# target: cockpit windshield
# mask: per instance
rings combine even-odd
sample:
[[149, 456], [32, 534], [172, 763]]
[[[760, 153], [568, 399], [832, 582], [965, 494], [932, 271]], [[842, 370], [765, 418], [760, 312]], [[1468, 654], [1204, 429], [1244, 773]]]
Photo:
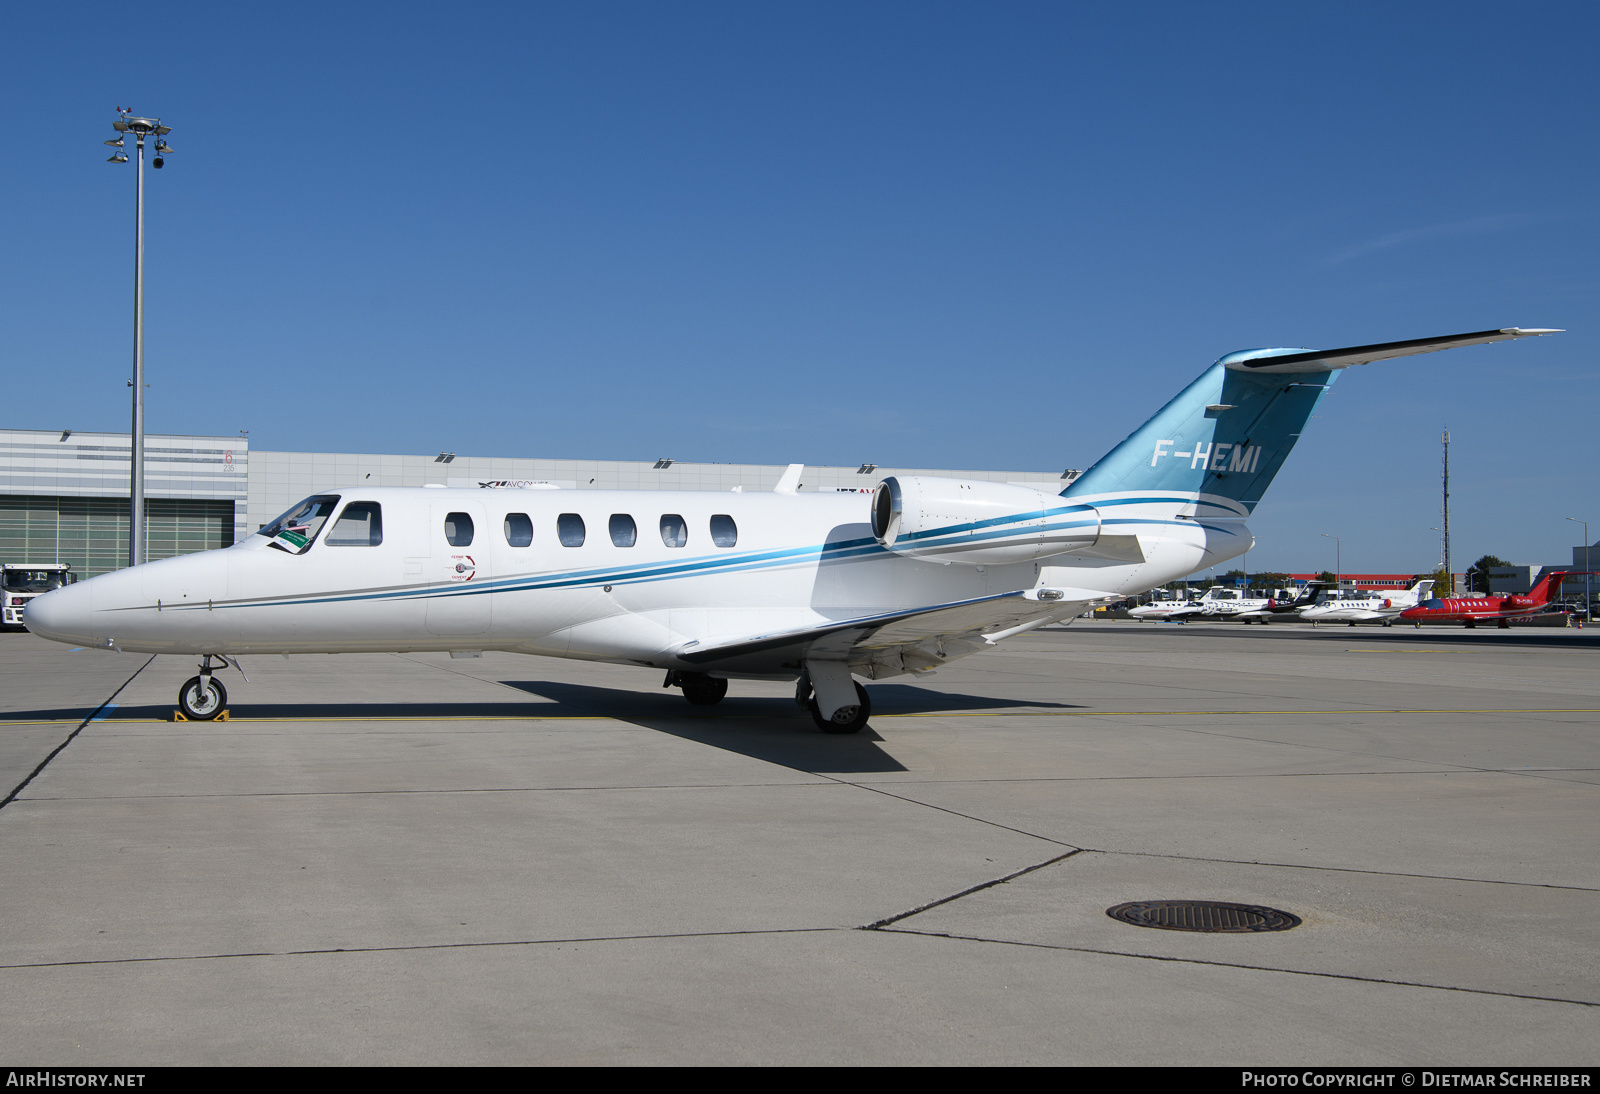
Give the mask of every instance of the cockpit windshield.
[[291, 554], [303, 554], [310, 548], [339, 501], [338, 495], [318, 495], [307, 498], [293, 507], [257, 533], [268, 538], [272, 546]]

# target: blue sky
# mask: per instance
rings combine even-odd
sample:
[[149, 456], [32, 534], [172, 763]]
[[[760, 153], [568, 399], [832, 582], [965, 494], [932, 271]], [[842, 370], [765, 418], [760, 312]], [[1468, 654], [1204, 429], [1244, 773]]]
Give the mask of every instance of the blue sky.
[[1088, 466], [1220, 354], [1257, 346], [1331, 347], [1511, 325], [1564, 327], [1570, 334], [1366, 366], [1342, 378], [1258, 512], [1251, 569], [1333, 566], [1330, 533], [1341, 535], [1346, 569], [1414, 571], [1438, 564], [1439, 430], [1451, 426], [1454, 557], [1558, 562], [1582, 536], [1567, 515], [1600, 522], [1591, 456], [1597, 415], [1597, 6], [1593, 4], [586, 3], [580, 4], [10, 5], [1, 80], [13, 125], [0, 187], [8, 213], [0, 259], [0, 360], [11, 378], [48, 376], [63, 397], [7, 406], [6, 427], [126, 430], [131, 327], [132, 169], [103, 163], [115, 105], [165, 118], [177, 153], [147, 180], [147, 358], [151, 431], [225, 434], [246, 428], [256, 448], [594, 458], [1045, 469]]

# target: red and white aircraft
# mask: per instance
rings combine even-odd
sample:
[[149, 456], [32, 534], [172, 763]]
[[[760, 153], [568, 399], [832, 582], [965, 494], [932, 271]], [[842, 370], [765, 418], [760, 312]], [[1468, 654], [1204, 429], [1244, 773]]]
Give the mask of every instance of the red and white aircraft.
[[1424, 622], [1460, 622], [1470, 629], [1482, 621], [1497, 621], [1500, 628], [1507, 628], [1511, 618], [1531, 616], [1545, 610], [1552, 598], [1556, 596], [1563, 579], [1569, 576], [1582, 576], [1583, 572], [1559, 571], [1543, 575], [1538, 583], [1526, 594], [1469, 598], [1431, 599], [1401, 612], [1398, 617], [1419, 626]]

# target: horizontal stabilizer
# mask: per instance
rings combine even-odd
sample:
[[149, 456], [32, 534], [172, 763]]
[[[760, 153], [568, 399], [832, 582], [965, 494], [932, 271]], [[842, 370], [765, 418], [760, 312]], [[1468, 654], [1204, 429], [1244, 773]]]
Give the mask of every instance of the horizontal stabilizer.
[[1301, 352], [1267, 351], [1271, 354], [1240, 360], [1241, 354], [1227, 361], [1227, 367], [1239, 371], [1275, 373], [1300, 372], [1319, 372], [1365, 364], [1375, 361], [1432, 352], [1447, 349], [1563, 332], [1557, 329], [1504, 328], [1493, 330], [1318, 351], [1307, 350]]

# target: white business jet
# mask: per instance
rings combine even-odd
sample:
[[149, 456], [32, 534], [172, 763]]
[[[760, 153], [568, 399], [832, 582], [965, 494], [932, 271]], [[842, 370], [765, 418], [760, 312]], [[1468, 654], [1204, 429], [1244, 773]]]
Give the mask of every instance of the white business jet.
[[1161, 622], [1177, 620], [1182, 621], [1183, 616], [1188, 615], [1194, 602], [1186, 597], [1157, 598], [1148, 603], [1128, 610], [1128, 616], [1138, 621], [1150, 621]]
[[1345, 622], [1352, 626], [1362, 622], [1379, 622], [1384, 626], [1391, 626], [1403, 610], [1414, 607], [1426, 599], [1435, 582], [1432, 578], [1418, 581], [1408, 589], [1388, 589], [1361, 591], [1347, 598], [1329, 601], [1302, 609], [1299, 616], [1315, 625], [1327, 622]]
[[1250, 596], [1248, 592], [1235, 588], [1211, 587], [1199, 601], [1199, 619], [1207, 621], [1217, 621], [1238, 620], [1248, 622], [1258, 617], [1272, 602], [1271, 598]]
[[62, 642], [113, 650], [201, 656], [199, 673], [179, 689], [179, 708], [190, 719], [215, 718], [227, 701], [217, 670], [248, 654], [437, 651], [468, 657], [489, 649], [654, 667], [693, 704], [717, 703], [732, 679], [792, 679], [824, 732], [851, 733], [866, 725], [871, 703], [855, 676], [871, 680], [928, 672], [1015, 635], [1164, 584], [1239, 555], [1253, 544], [1245, 523], [1339, 369], [1378, 360], [1553, 332], [1510, 328], [1327, 351], [1269, 348], [1224, 356], [1059, 495], [996, 483], [910, 476], [886, 478], [872, 495], [798, 492], [798, 464], [768, 493], [333, 488], [318, 493], [231, 548], [146, 563], [50, 592], [29, 604], [24, 621], [33, 633]]
[[1281, 599], [1276, 594], [1258, 602], [1258, 606], [1237, 612], [1231, 617], [1243, 623], [1259, 622], [1264, 625], [1275, 619], [1285, 619], [1298, 614], [1301, 610], [1318, 602], [1325, 588], [1324, 583], [1314, 580], [1301, 589], [1295, 596]]

